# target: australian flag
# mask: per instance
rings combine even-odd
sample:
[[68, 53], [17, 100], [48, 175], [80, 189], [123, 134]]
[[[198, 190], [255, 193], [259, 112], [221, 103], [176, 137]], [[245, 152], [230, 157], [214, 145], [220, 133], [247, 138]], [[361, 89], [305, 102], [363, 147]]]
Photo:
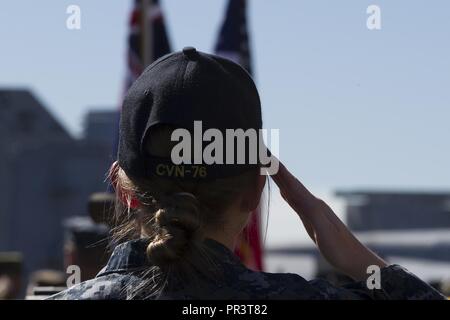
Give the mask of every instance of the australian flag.
[[[143, 24], [142, 17], [146, 11], [146, 17], [152, 22], [148, 24], [151, 29], [151, 44], [153, 61], [171, 52], [168, 35], [166, 29], [161, 8], [158, 0], [149, 1], [148, 9], [143, 7], [144, 0], [134, 0], [134, 5], [130, 15], [129, 22], [128, 47], [127, 54], [127, 67], [124, 93], [130, 88], [134, 81], [138, 78], [145, 68], [143, 56], [143, 44], [144, 42], [142, 28]], [[115, 160], [117, 154], [118, 146], [120, 109], [119, 108], [116, 133], [112, 153], [113, 160]], [[112, 192], [112, 187], [107, 188]]]
[[[229, 59], [237, 63], [247, 70], [252, 75], [247, 18], [247, 0], [229, 0], [227, 5], [225, 18], [220, 30], [219, 37], [215, 49], [216, 54]], [[252, 213], [248, 224], [241, 235], [236, 249], [236, 253], [249, 268], [260, 271], [263, 270], [263, 249], [260, 230], [261, 228], [260, 209]]]
[[153, 61], [171, 52], [171, 50], [165, 25], [161, 8], [158, 0], [149, 1], [149, 8], [143, 8], [143, 0], [134, 0], [134, 5], [129, 22], [128, 48], [128, 52], [127, 56], [128, 64], [126, 84], [126, 91], [143, 71], [145, 69], [144, 60], [142, 56], [143, 52], [142, 47], [144, 42], [142, 28], [143, 24], [142, 22], [143, 12], [146, 12], [147, 19], [150, 19], [151, 35], [152, 44], [151, 44]]

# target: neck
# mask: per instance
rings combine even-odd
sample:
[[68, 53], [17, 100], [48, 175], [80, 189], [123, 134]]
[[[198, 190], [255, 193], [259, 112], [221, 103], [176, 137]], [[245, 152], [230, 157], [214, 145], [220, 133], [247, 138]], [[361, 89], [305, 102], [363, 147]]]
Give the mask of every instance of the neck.
[[228, 248], [232, 251], [236, 250], [235, 249], [237, 239], [247, 221], [248, 221], [249, 214], [245, 215], [237, 211], [230, 210], [223, 215], [231, 218], [219, 227], [212, 229], [205, 229], [205, 237], [212, 239], [222, 244]]
[[234, 251], [236, 243], [236, 235], [234, 234], [230, 234], [223, 232], [219, 232], [216, 230], [208, 232], [205, 232], [205, 238], [208, 238], [216, 241], [220, 243], [225, 246], [232, 251]]

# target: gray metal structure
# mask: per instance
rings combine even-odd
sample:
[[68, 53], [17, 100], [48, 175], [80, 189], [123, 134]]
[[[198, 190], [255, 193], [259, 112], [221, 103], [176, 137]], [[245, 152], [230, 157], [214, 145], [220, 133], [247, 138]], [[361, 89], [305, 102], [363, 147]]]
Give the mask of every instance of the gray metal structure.
[[424, 230], [450, 228], [450, 192], [403, 192], [371, 191], [358, 190], [354, 191], [340, 191], [336, 192], [336, 196], [343, 197], [346, 201], [346, 214], [347, 224], [352, 230], [357, 231], [394, 230], [406, 230], [419, 229]]
[[65, 218], [76, 215], [87, 215], [87, 201], [91, 193], [106, 190], [105, 175], [112, 160], [112, 152], [113, 134], [108, 141], [107, 135], [114, 133], [118, 112], [110, 111], [92, 112], [87, 117], [84, 137], [80, 139], [73, 138], [58, 121], [46, 109], [29, 90], [0, 89], [0, 251], [21, 251], [25, 259], [25, 274], [41, 268], [62, 268], [62, 249], [63, 233], [62, 222]]

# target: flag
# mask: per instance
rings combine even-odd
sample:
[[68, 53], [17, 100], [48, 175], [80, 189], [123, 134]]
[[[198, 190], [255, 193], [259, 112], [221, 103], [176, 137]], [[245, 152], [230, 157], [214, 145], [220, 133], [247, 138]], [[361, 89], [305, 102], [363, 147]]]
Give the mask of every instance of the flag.
[[[146, 67], [144, 55], [144, 42], [150, 41], [149, 47], [152, 51], [151, 54], [152, 60], [156, 60], [161, 57], [171, 52], [171, 50], [165, 25], [161, 8], [158, 0], [152, 0], [146, 1], [150, 4], [147, 8], [143, 8], [145, 1], [141, 0], [135, 0], [134, 5], [129, 22], [128, 49], [127, 57], [128, 63], [126, 83], [126, 91], [130, 86], [136, 80]], [[150, 20], [148, 24], [144, 26], [142, 19], [144, 12], [148, 20]], [[150, 35], [148, 39], [144, 39], [146, 32]], [[143, 31], [143, 27], [148, 26], [148, 30]]]
[[246, 0], [229, 0], [226, 11], [226, 15], [220, 31], [218, 40], [215, 49], [216, 54], [231, 60], [245, 68], [252, 75], [252, 70], [250, 58], [250, 53], [248, 31], [246, 13], [247, 4]]
[[[153, 51], [149, 55], [155, 60], [171, 52], [171, 49], [161, 8], [158, 0], [134, 0], [134, 5], [130, 15], [129, 22], [128, 47], [127, 52], [127, 67], [124, 93], [130, 88], [133, 83], [140, 75], [144, 71], [146, 62], [144, 56], [144, 44]], [[115, 161], [117, 155], [119, 134], [120, 110], [119, 108], [118, 118], [112, 153], [112, 157]], [[144, 15], [147, 19], [148, 23], [144, 25], [142, 18]], [[143, 8], [145, 3], [148, 3], [148, 8]], [[111, 193], [113, 191], [110, 185], [108, 188]], [[149, 28], [144, 33], [143, 27]], [[147, 39], [144, 38], [145, 34], [149, 36]], [[146, 61], [149, 64], [153, 61]]]
[[[219, 37], [215, 49], [216, 54], [229, 59], [237, 63], [247, 70], [252, 75], [252, 70], [247, 21], [247, 0], [229, 0], [226, 10], [225, 18], [220, 30]], [[237, 246], [235, 251], [245, 265], [251, 269], [260, 271], [263, 270], [263, 248], [261, 238], [261, 220], [260, 207], [251, 214], [249, 222], [242, 233], [239, 237]]]
[[258, 271], [263, 271], [263, 248], [261, 240], [261, 221], [260, 219], [261, 215], [261, 211], [259, 206], [255, 211], [251, 213], [249, 222], [248, 223], [241, 234], [239, 235], [238, 240], [237, 247], [235, 248], [235, 252], [239, 257], [244, 264], [249, 268]]

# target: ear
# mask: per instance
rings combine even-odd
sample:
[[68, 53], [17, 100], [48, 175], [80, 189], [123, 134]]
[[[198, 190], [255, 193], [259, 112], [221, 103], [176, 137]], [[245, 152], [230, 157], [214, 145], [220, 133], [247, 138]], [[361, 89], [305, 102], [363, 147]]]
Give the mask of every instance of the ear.
[[254, 187], [245, 194], [244, 197], [242, 205], [242, 210], [250, 212], [256, 210], [259, 205], [261, 197], [262, 192], [265, 186], [266, 180], [266, 175], [264, 175], [258, 174], [255, 179], [255, 183]]

